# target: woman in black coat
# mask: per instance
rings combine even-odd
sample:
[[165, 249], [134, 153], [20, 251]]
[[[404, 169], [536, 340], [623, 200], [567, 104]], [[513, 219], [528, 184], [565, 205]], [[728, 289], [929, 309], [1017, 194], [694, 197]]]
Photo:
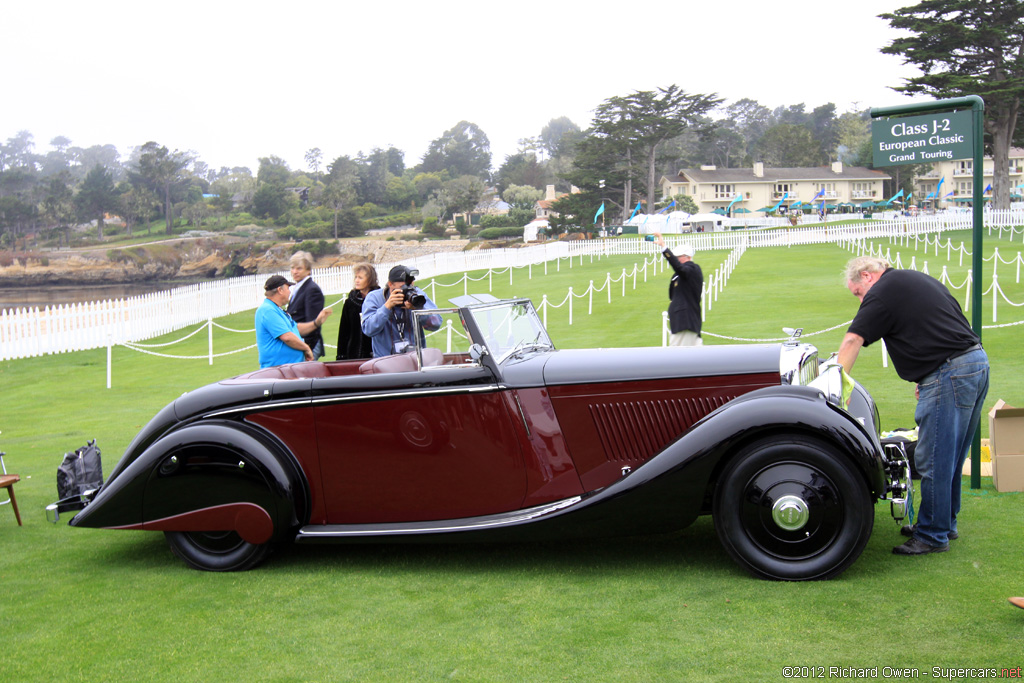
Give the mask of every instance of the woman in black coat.
[[372, 291], [380, 288], [375, 268], [370, 263], [360, 263], [353, 267], [353, 281], [354, 287], [349, 293], [344, 303], [341, 316], [337, 346], [337, 360], [372, 358], [371, 339], [362, 333], [361, 324], [361, 309], [366, 296]]

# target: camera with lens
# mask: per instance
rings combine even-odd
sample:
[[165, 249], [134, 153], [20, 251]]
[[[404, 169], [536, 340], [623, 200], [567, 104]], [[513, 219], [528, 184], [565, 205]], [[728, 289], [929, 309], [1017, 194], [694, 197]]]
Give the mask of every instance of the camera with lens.
[[404, 283], [401, 289], [403, 296], [403, 303], [410, 302], [413, 309], [422, 309], [426, 302], [426, 297], [416, 291], [416, 287], [412, 284], [417, 276], [419, 275], [419, 271], [415, 269], [409, 269], [406, 271]]

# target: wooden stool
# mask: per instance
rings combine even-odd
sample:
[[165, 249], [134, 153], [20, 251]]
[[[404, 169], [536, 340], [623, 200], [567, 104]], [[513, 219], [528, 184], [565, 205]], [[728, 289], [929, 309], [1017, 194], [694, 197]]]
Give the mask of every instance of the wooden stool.
[[1, 504], [6, 504], [9, 502], [12, 506], [19, 526], [22, 526], [22, 523], [13, 488], [14, 483], [21, 481], [19, 475], [9, 475], [5, 474], [0, 476], [0, 489], [7, 489], [9, 497], [9, 501], [5, 501]]
[[15, 483], [20, 481], [20, 477], [15, 474], [8, 474], [3, 459], [5, 452], [0, 452], [0, 489], [7, 489], [9, 500], [0, 502], [0, 506], [10, 503], [12, 506], [19, 526], [22, 526], [22, 524], [13, 488]]

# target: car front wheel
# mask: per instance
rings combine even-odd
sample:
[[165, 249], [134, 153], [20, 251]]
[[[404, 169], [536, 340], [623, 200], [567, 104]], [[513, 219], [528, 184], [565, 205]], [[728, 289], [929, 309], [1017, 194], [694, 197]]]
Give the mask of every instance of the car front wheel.
[[209, 571], [243, 571], [253, 568], [263, 561], [270, 552], [270, 543], [255, 544], [244, 541], [235, 531], [211, 532], [189, 532], [167, 531], [165, 536], [173, 552], [192, 568]]
[[723, 546], [733, 559], [755, 576], [779, 580], [827, 579], [843, 572], [863, 551], [873, 527], [874, 511], [867, 484], [851, 463], [829, 444], [804, 436], [775, 436], [758, 441], [744, 448], [726, 467], [719, 479], [714, 496], [713, 515], [716, 531]]

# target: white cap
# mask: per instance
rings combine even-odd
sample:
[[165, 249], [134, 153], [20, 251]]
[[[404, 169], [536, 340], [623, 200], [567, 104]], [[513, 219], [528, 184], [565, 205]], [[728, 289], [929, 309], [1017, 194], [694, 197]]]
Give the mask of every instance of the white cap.
[[678, 255], [686, 256], [692, 258], [695, 253], [695, 249], [692, 243], [683, 243], [677, 247]]

